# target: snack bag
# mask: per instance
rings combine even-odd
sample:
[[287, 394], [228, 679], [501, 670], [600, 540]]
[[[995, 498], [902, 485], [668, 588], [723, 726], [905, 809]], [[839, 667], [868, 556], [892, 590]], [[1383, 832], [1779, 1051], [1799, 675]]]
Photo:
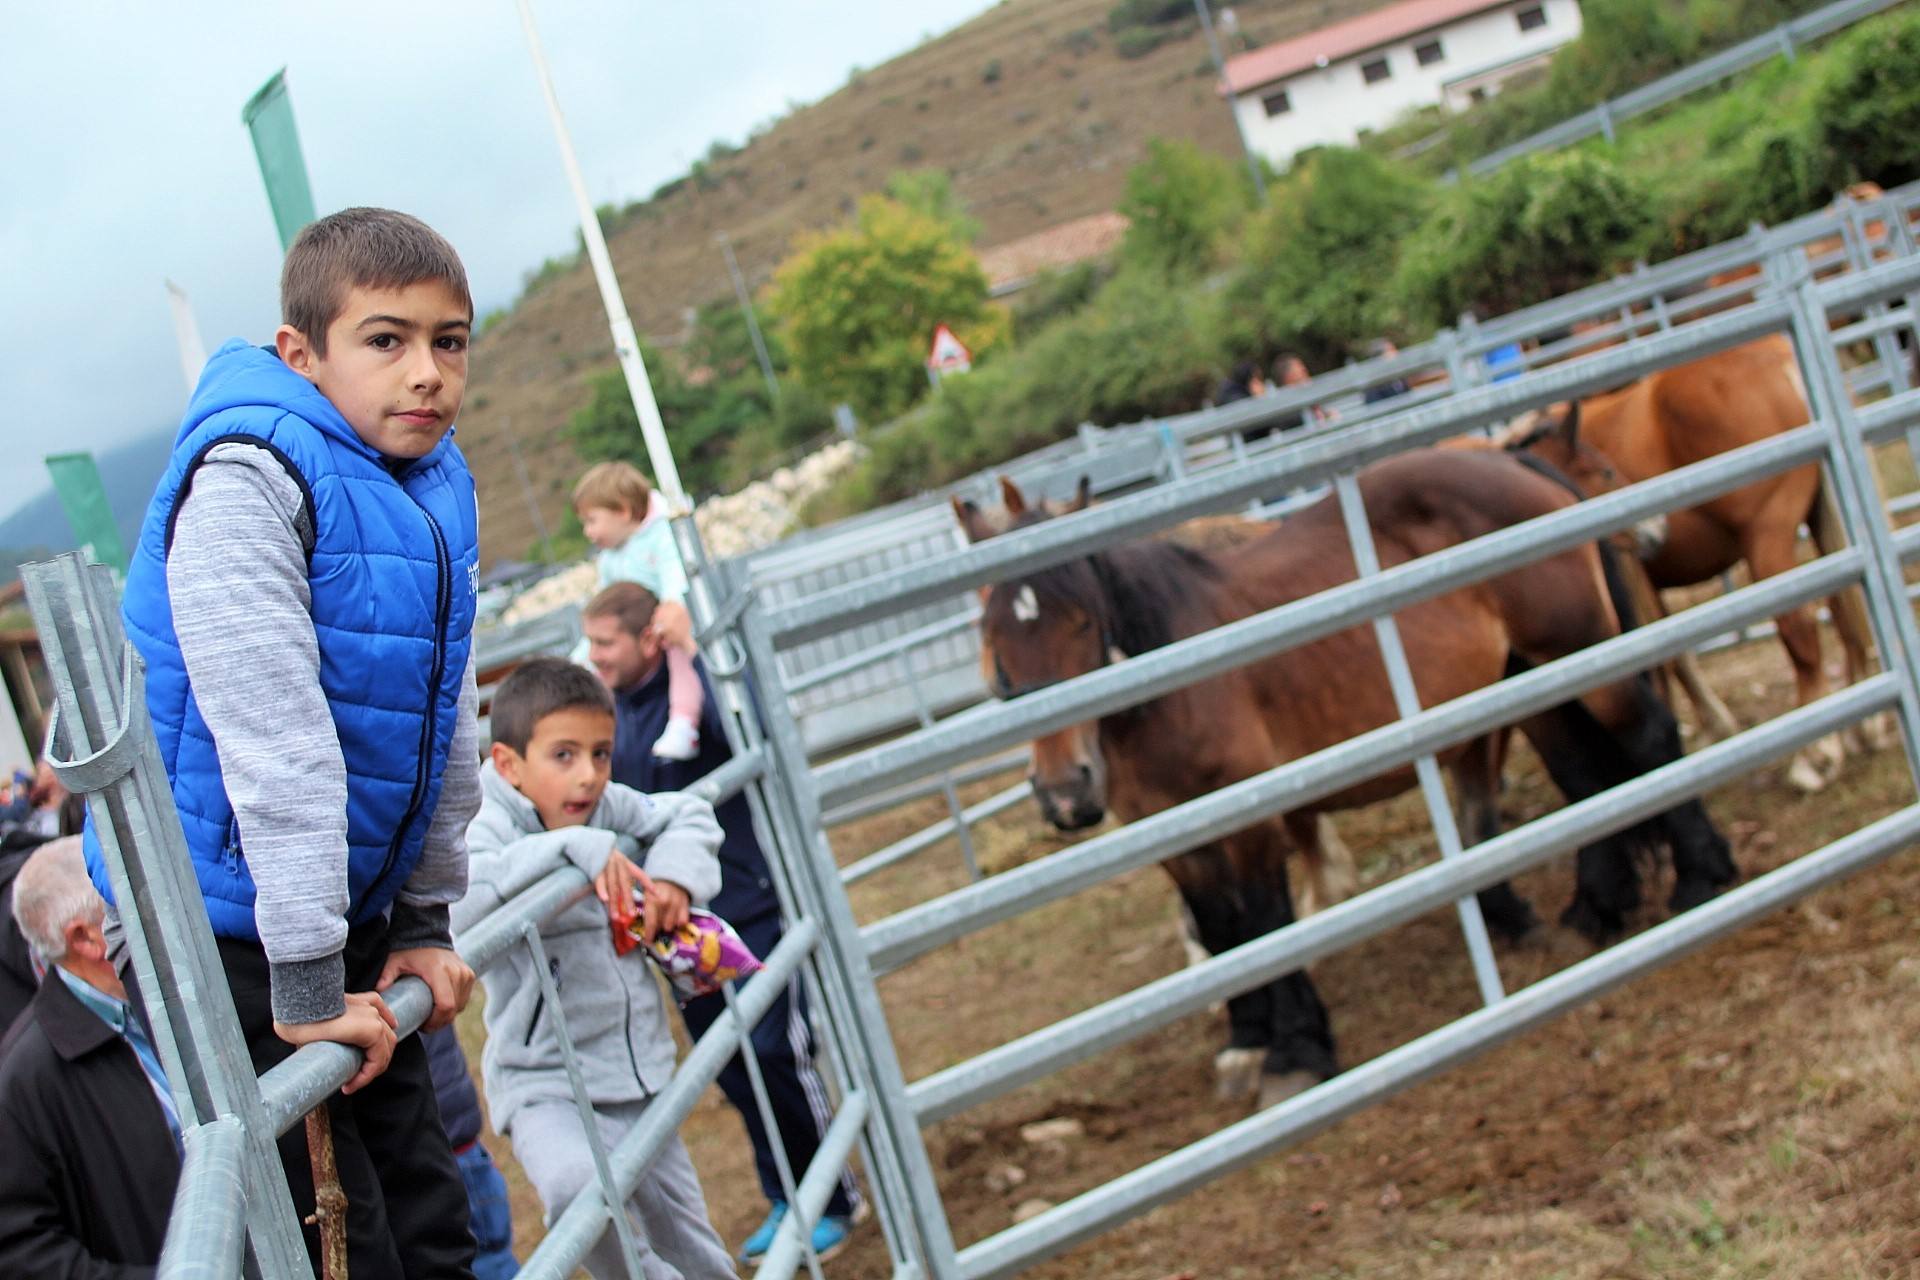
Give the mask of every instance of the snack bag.
[[705, 909], [692, 908], [687, 923], [671, 933], [662, 933], [649, 945], [641, 943], [642, 920], [637, 910], [624, 926], [616, 925], [614, 930], [615, 950], [622, 954], [636, 946], [646, 945], [647, 953], [665, 975], [681, 1003], [718, 991], [723, 983], [747, 976], [763, 966], [727, 922]]

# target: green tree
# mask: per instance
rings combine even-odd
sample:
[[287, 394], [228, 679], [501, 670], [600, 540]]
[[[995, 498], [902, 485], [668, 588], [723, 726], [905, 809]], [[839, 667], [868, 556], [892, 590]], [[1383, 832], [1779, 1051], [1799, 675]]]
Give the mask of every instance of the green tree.
[[1405, 328], [1388, 287], [1401, 243], [1415, 230], [1432, 201], [1431, 187], [1369, 153], [1339, 148], [1319, 149], [1273, 193], [1268, 208], [1249, 221], [1241, 252], [1241, 266], [1229, 289], [1230, 337], [1245, 354], [1282, 348], [1296, 350], [1315, 368], [1339, 364], [1359, 341]]
[[911, 405], [928, 390], [923, 361], [936, 326], [947, 323], [978, 357], [1003, 340], [1010, 326], [1004, 311], [989, 304], [987, 280], [975, 257], [947, 223], [882, 195], [863, 198], [852, 226], [803, 237], [792, 255], [778, 269], [768, 300], [801, 381], [827, 400], [845, 400], [868, 422], [886, 421]]
[[1496, 315], [1585, 286], [1629, 262], [1642, 245], [1652, 224], [1650, 199], [1641, 184], [1612, 162], [1588, 150], [1521, 158], [1482, 180], [1464, 182], [1449, 191], [1405, 246], [1393, 283], [1398, 305], [1416, 323], [1433, 326], [1451, 323], [1461, 311], [1471, 308], [1483, 315]]
[[1252, 207], [1247, 181], [1233, 162], [1188, 142], [1155, 138], [1148, 141], [1148, 157], [1129, 171], [1120, 210], [1132, 221], [1121, 248], [1127, 261], [1179, 275], [1197, 274], [1213, 265], [1219, 245]]
[[1817, 98], [1816, 113], [1825, 143], [1844, 160], [1852, 176], [1892, 187], [1920, 176], [1920, 77], [1920, 16], [1908, 11], [1865, 24], [1847, 35], [1835, 51], [1834, 64]]
[[981, 231], [981, 223], [971, 215], [966, 204], [954, 190], [950, 174], [943, 169], [896, 170], [887, 180], [884, 194], [909, 208], [932, 217], [948, 226], [962, 243], [975, 243]]

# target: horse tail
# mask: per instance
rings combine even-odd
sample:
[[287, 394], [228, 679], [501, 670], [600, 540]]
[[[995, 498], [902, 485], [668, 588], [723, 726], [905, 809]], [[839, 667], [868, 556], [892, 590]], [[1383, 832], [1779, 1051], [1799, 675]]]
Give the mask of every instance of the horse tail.
[[[1873, 652], [1872, 632], [1861, 589], [1848, 588], [1829, 598], [1828, 606], [1849, 664], [1849, 679], [1855, 681], [1866, 677]], [[1833, 554], [1849, 545], [1844, 522], [1824, 474], [1819, 484], [1809, 522], [1815, 545], [1822, 555]]]

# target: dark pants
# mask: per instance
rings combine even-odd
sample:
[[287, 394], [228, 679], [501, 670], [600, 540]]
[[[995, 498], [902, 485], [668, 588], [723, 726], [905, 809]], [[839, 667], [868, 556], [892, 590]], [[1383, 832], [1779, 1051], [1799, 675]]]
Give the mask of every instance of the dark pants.
[[[802, 989], [797, 980], [774, 1002], [751, 1036], [789, 1165], [796, 1187], [816, 1154], [825, 1122], [808, 1096], [811, 1087], [823, 1114], [829, 1105], [824, 1083], [812, 1061], [813, 1044]], [[718, 1076], [720, 1088], [745, 1122], [755, 1153], [756, 1171], [768, 1201], [785, 1201], [771, 1142], [760, 1113], [743, 1056], [736, 1054]], [[767, 957], [783, 937], [779, 916], [770, 913], [747, 923], [729, 921], [755, 956]], [[724, 998], [718, 994], [694, 1000], [682, 1007], [683, 1020], [696, 1040], [726, 1012]], [[844, 1217], [852, 1212], [853, 1183], [844, 1172], [825, 1210], [825, 1215]], [[741, 987], [760, 979], [748, 978]]]
[[[475, 1253], [466, 1190], [445, 1136], [423, 1046], [416, 1034], [400, 1040], [387, 1071], [352, 1096], [335, 1093], [327, 1102], [340, 1181], [348, 1201], [347, 1232], [351, 1277], [403, 1277], [407, 1280], [472, 1279]], [[295, 1052], [273, 1032], [268, 963], [259, 944], [222, 938], [217, 945], [254, 1067], [262, 1073]], [[345, 947], [346, 990], [371, 992], [388, 955], [384, 921], [354, 928]], [[314, 1194], [304, 1124], [298, 1122], [278, 1141], [296, 1213], [303, 1219], [314, 1212]], [[317, 1227], [306, 1228], [307, 1249], [318, 1271], [319, 1245]]]

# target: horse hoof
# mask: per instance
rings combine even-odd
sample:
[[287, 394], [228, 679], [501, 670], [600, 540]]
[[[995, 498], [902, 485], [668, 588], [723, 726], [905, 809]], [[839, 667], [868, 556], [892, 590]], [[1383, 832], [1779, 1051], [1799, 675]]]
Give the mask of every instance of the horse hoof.
[[1602, 945], [1624, 931], [1624, 916], [1620, 912], [1597, 907], [1584, 899], [1577, 899], [1562, 913], [1560, 924], [1574, 930], [1594, 945]]
[[1312, 1072], [1297, 1069], [1281, 1074], [1263, 1076], [1260, 1081], [1257, 1108], [1262, 1110], [1280, 1104], [1321, 1083], [1321, 1078]]
[[1787, 783], [1799, 793], [1810, 795], [1822, 791], [1827, 785], [1828, 779], [1824, 777], [1818, 767], [1803, 753], [1795, 757], [1787, 773]]
[[1216, 1099], [1222, 1102], [1242, 1101], [1254, 1097], [1261, 1087], [1261, 1071], [1265, 1057], [1265, 1050], [1257, 1048], [1230, 1048], [1219, 1052], [1214, 1061], [1216, 1076]]
[[1712, 900], [1724, 891], [1725, 885], [1713, 883], [1703, 880], [1676, 881], [1668, 902], [1669, 910], [1676, 914], [1690, 910]]
[[1892, 712], [1882, 712], [1869, 717], [1858, 726], [1859, 734], [1868, 750], [1875, 751], [1889, 750], [1900, 746], [1902, 739], [1897, 719]]

